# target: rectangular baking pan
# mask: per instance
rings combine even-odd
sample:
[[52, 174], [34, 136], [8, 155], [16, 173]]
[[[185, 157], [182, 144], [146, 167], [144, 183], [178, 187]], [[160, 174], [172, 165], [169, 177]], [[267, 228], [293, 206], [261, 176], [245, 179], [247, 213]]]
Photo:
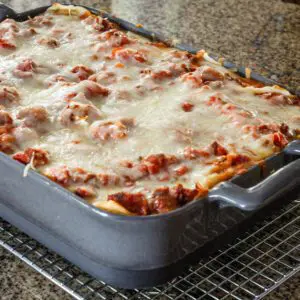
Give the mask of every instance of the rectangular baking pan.
[[[77, 196], [36, 172], [30, 171], [27, 177], [22, 176], [24, 166], [0, 152], [0, 216], [61, 255], [90, 274], [112, 285], [124, 288], [135, 288], [148, 287], [164, 283], [183, 272], [189, 264], [209, 255], [232, 241], [254, 223], [268, 215], [275, 209], [300, 196], [300, 140], [292, 142], [281, 152], [267, 159], [262, 167], [254, 166], [245, 173], [219, 185], [210, 191], [206, 197], [188, 204], [179, 209], [165, 214], [142, 217], [122, 216], [109, 213], [92, 206]], [[4, 5], [0, 5], [0, 21], [9, 17], [21, 22], [44, 12], [48, 7], [42, 7], [23, 13], [17, 13]], [[161, 40], [163, 38], [127, 22], [104, 13], [109, 20], [118, 24], [123, 28], [153, 39]], [[267, 84], [275, 83], [253, 73], [252, 78]], [[195, 50], [183, 45], [176, 45], [181, 49], [195, 52]], [[245, 75], [245, 68], [238, 68], [239, 75]], [[103, 14], [93, 9], [87, 8], [96, 14]], [[233, 64], [226, 62], [225, 66], [232, 68]]]

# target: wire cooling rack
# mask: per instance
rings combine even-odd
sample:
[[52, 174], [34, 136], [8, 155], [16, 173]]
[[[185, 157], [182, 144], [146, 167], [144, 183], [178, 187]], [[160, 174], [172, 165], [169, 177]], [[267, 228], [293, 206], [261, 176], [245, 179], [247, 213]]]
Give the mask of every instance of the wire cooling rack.
[[300, 270], [300, 200], [295, 200], [280, 211], [252, 228], [242, 238], [238, 238], [234, 243], [208, 259], [190, 267], [188, 272], [164, 285], [145, 290], [127, 290], [114, 288], [101, 281], [96, 280], [58, 255], [50, 251], [39, 243], [20, 231], [15, 227], [0, 218], [0, 245], [7, 249], [77, 299], [107, 299], [111, 300], [132, 299], [156, 299], [160, 300], [175, 299], [260, 299]]

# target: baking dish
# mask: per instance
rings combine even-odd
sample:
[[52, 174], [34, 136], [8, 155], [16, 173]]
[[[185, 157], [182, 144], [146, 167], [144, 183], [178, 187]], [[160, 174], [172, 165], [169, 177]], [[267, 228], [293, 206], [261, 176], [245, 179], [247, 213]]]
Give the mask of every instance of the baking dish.
[[[59, 253], [91, 274], [111, 284], [127, 288], [145, 287], [162, 283], [180, 273], [188, 263], [208, 254], [230, 241], [264, 213], [278, 204], [277, 199], [282, 204], [290, 198], [282, 197], [299, 191], [300, 160], [296, 159], [299, 152], [299, 141], [294, 141], [281, 153], [266, 160], [263, 174], [258, 166], [252, 168], [245, 174], [220, 185], [212, 190], [206, 198], [188, 204], [182, 208], [163, 215], [140, 217], [119, 216], [98, 210], [59, 186], [36, 173], [30, 172], [26, 179], [21, 176], [23, 168], [2, 153], [0, 171], [3, 175], [0, 184], [0, 209], [1, 216], [19, 227], [32, 236]], [[153, 39], [163, 39], [135, 25], [105, 14], [112, 21], [117, 23], [123, 28]], [[48, 7], [44, 7], [28, 12], [17, 14], [2, 5], [1, 9], [4, 14], [19, 21], [42, 13]], [[260, 183], [257, 182], [273, 170], [281, 169]], [[267, 83], [272, 83], [253, 73], [252, 78]], [[194, 51], [182, 45], [176, 45], [181, 49]], [[232, 68], [232, 64], [226, 63], [225, 66]], [[98, 12], [92, 9], [93, 14]], [[238, 71], [243, 74], [242, 68]], [[252, 188], [246, 188], [254, 184]]]

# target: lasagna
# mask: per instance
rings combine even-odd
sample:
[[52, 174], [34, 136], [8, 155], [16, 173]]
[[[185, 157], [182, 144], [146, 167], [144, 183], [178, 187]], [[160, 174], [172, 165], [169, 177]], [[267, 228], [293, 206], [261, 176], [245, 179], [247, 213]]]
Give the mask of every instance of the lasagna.
[[204, 50], [194, 55], [168, 46], [159, 42], [153, 42], [125, 31], [103, 17], [94, 15], [84, 8], [54, 4], [43, 14], [20, 23], [8, 18], [0, 24], [0, 150], [25, 165], [24, 175], [31, 167], [95, 206], [110, 212], [128, 215], [149, 215], [169, 212], [203, 196], [218, 183], [244, 172], [251, 166], [259, 163], [267, 157], [279, 151], [293, 139], [300, 138], [300, 99], [278, 86], [267, 86], [249, 79], [242, 78], [224, 68], [221, 63], [210, 58]]

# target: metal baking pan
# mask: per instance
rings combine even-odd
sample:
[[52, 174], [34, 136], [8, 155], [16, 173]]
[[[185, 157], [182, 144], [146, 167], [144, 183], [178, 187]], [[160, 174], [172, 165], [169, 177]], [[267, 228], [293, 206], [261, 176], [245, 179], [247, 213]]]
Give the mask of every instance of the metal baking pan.
[[[108, 213], [90, 205], [82, 199], [36, 172], [30, 171], [26, 179], [22, 176], [24, 166], [0, 152], [0, 216], [20, 228], [25, 232], [94, 276], [112, 285], [125, 288], [140, 288], [161, 284], [180, 274], [190, 264], [209, 255], [232, 241], [253, 223], [267, 215], [274, 209], [296, 198], [300, 193], [300, 141], [293, 141], [282, 152], [267, 159], [263, 169], [255, 165], [246, 173], [220, 184], [209, 192], [207, 197], [190, 203], [177, 210], [165, 214], [141, 217], [123, 216]], [[0, 5], [0, 22], [8, 16], [20, 22], [44, 12], [48, 6], [18, 14], [4, 5]], [[153, 39], [161, 39], [161, 37], [120, 19], [105, 14], [108, 19], [119, 24], [123, 28]], [[253, 73], [251, 77], [268, 84], [273, 82]], [[179, 44], [179, 49], [193, 50]], [[243, 74], [245, 69], [240, 68], [238, 73]], [[94, 13], [100, 13], [93, 9], [89, 9]], [[232, 64], [227, 64], [232, 69]]]

